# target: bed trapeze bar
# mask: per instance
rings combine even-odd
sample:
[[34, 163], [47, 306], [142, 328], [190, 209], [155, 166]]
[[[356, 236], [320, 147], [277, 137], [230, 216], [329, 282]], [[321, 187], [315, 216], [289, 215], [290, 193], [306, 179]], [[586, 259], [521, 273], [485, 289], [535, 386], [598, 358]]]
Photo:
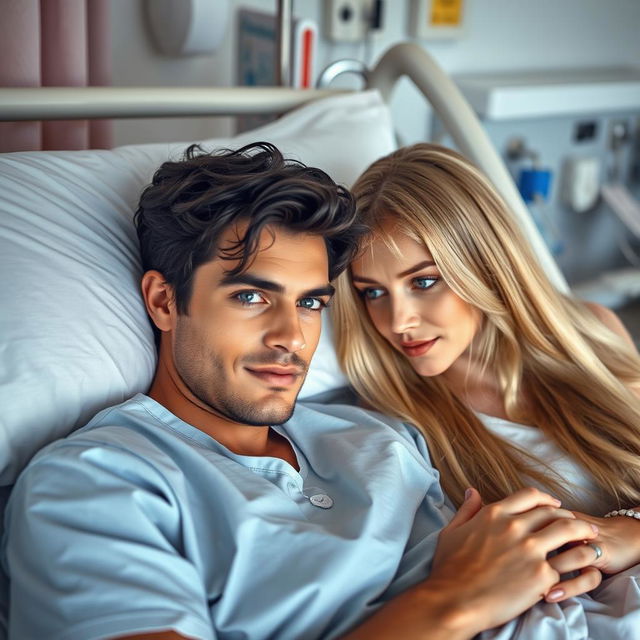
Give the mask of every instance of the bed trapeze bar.
[[412, 43], [403, 43], [393, 47], [384, 54], [374, 69], [367, 73], [369, 86], [379, 90], [387, 102], [396, 83], [402, 75], [408, 76], [432, 106], [462, 153], [477, 165], [491, 180], [519, 221], [547, 275], [559, 290], [568, 292], [568, 286], [565, 279], [544, 242], [525, 204], [501, 158], [469, 104], [453, 81], [421, 47]]
[[298, 89], [283, 87], [238, 87], [222, 88], [176, 87], [123, 88], [105, 87], [38, 87], [28, 88], [0, 88], [0, 121], [58, 120], [73, 119], [173, 117], [200, 116], [224, 116], [273, 113], [283, 113], [308, 102], [339, 93], [336, 89]]

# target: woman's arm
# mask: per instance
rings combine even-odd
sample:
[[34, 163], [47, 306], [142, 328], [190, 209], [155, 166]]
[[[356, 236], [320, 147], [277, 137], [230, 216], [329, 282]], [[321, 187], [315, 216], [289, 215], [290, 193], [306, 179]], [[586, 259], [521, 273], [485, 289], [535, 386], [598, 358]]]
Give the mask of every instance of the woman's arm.
[[585, 302], [585, 304], [598, 319], [609, 329], [621, 337], [633, 347], [633, 349], [637, 351], [634, 341], [631, 335], [615, 312], [605, 306], [592, 302]]
[[[639, 353], [631, 335], [615, 312], [599, 304], [591, 302], [585, 302], [585, 304], [598, 319], [608, 328], [613, 332], [623, 338], [631, 347], [634, 352]], [[632, 390], [636, 395], [640, 396], [640, 387], [633, 386]]]

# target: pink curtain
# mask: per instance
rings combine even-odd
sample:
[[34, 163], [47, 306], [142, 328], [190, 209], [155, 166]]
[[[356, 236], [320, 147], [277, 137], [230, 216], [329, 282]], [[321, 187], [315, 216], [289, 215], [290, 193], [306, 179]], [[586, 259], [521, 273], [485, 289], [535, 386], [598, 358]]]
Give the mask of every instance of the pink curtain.
[[[0, 86], [11, 87], [54, 86], [104, 86], [111, 84], [111, 37], [109, 0], [0, 0]], [[110, 121], [99, 120], [81, 121], [18, 122], [0, 123], [0, 152], [25, 150], [107, 148], [111, 146], [112, 133]]]

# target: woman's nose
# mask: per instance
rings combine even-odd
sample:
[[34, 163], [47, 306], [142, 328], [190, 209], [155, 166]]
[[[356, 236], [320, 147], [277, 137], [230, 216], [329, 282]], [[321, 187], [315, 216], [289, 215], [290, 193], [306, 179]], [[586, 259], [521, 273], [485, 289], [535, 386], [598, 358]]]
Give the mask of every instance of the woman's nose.
[[392, 303], [391, 318], [392, 331], [397, 334], [401, 334], [418, 326], [420, 322], [420, 318], [416, 308], [409, 302], [405, 299]]

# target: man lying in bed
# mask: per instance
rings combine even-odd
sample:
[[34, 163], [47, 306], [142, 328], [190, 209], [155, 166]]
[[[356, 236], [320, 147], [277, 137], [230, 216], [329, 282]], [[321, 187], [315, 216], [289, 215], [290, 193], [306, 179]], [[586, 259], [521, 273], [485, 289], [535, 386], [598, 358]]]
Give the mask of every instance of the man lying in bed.
[[572, 541], [586, 541], [595, 535], [590, 525], [571, 516], [552, 498], [532, 488], [484, 508], [474, 490], [453, 520], [433, 469], [421, 436], [401, 423], [354, 407], [294, 404], [321, 332], [321, 312], [334, 293], [329, 281], [349, 263], [358, 235], [351, 196], [324, 173], [284, 159], [273, 146], [262, 144], [215, 156], [190, 151], [185, 161], [164, 163], [142, 196], [136, 218], [145, 270], [141, 290], [159, 339], [159, 361], [151, 390], [98, 414], [86, 427], [40, 451], [17, 482], [7, 514], [6, 564], [11, 578], [10, 634], [14, 638], [268, 638], [464, 638], [513, 618], [542, 598], [558, 601], [597, 586], [601, 574], [589, 568], [562, 584], [554, 564], [564, 557], [563, 568], [583, 569], [572, 549], [547, 561], [547, 553]]

